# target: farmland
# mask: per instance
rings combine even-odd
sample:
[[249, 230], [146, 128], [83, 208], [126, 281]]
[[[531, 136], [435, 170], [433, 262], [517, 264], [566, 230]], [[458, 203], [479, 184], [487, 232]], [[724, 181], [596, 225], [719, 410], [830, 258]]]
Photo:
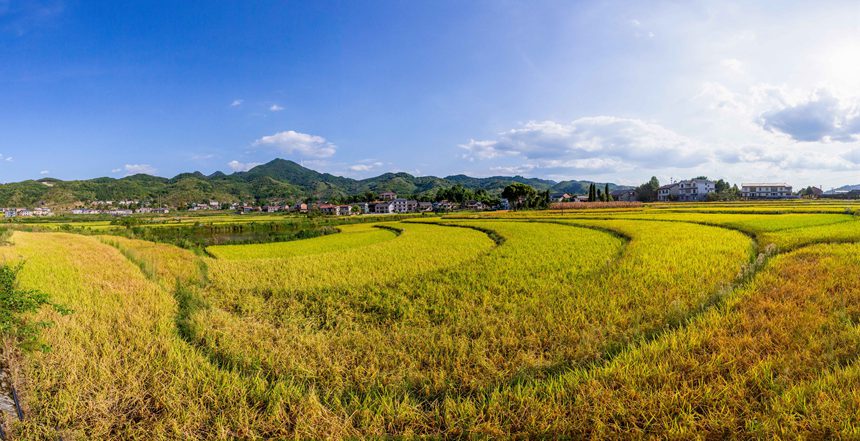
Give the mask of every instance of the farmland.
[[[859, 437], [860, 433], [860, 229], [856, 206], [840, 203], [794, 202], [784, 203], [654, 204], [636, 208], [527, 211], [394, 219], [368, 217], [362, 223], [312, 226], [333, 228], [331, 234], [277, 242], [184, 247], [132, 237], [113, 225], [100, 223], [16, 228], [0, 253], [5, 262], [23, 262], [20, 286], [48, 293], [52, 301], [71, 310], [67, 315], [46, 307], [31, 318], [54, 323], [40, 332], [48, 351], [6, 351], [4, 355], [27, 417], [8, 426], [20, 439], [221, 439], [402, 437], [701, 437]], [[210, 218], [218, 227], [249, 223], [245, 217]], [[155, 222], [138, 228], [175, 228]]]

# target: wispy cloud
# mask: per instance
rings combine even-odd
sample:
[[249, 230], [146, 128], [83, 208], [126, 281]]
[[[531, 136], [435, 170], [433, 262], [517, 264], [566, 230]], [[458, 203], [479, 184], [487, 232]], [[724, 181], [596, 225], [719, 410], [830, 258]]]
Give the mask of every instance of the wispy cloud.
[[271, 112], [278, 112], [284, 110], [284, 107], [281, 106], [277, 104], [274, 104], [270, 106], [269, 109]]
[[361, 161], [357, 164], [352, 165], [347, 168], [351, 171], [358, 172], [365, 172], [373, 170], [379, 168], [384, 164], [382, 162], [370, 160]]
[[242, 172], [247, 171], [261, 164], [257, 162], [241, 162], [237, 160], [232, 160], [227, 164], [230, 169], [235, 172]]
[[231, 102], [230, 107], [239, 107], [243, 104], [244, 100], [240, 99], [236, 99]]
[[124, 172], [126, 176], [130, 175], [141, 174], [145, 174], [154, 175], [158, 170], [148, 164], [126, 164], [120, 168], [116, 168], [112, 170], [113, 173], [117, 173]]
[[50, 174], [50, 171], [48, 170], [43, 170], [38, 173], [41, 175], [46, 175]]
[[334, 155], [337, 147], [332, 143], [320, 136], [312, 135], [289, 130], [276, 133], [272, 135], [262, 137], [254, 142], [252, 146], [261, 147], [270, 147], [287, 154], [296, 154], [307, 157], [324, 158], [330, 157]]
[[3, 19], [0, 23], [0, 31], [12, 33], [20, 37], [26, 35], [33, 29], [48, 25], [64, 11], [64, 3], [58, 0], [35, 0], [18, 2], [4, 1], [0, 2], [0, 15]]

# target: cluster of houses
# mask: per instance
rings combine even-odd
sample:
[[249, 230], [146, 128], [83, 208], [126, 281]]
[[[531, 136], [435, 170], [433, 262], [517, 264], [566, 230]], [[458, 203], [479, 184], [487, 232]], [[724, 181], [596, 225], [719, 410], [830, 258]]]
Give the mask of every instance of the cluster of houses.
[[[379, 200], [346, 204], [333, 204], [325, 202], [308, 203], [300, 202], [294, 204], [257, 206], [239, 203], [221, 203], [217, 201], [191, 204], [186, 208], [190, 211], [230, 209], [239, 213], [263, 212], [267, 213], [286, 212], [307, 213], [315, 210], [322, 214], [340, 216], [356, 214], [386, 214], [452, 211], [460, 209], [480, 211], [490, 209], [500, 209], [505, 210], [511, 207], [505, 198], [497, 206], [489, 206], [479, 201], [468, 201], [461, 204], [445, 200], [434, 202], [420, 201], [398, 197], [395, 192], [384, 192], [379, 194]], [[102, 215], [125, 216], [135, 214], [169, 214], [171, 209], [164, 207], [154, 207], [136, 200], [124, 200], [118, 201], [102, 200], [89, 203], [87, 207], [78, 207], [69, 212], [74, 215]], [[703, 201], [708, 199], [708, 195], [716, 192], [716, 181], [698, 178], [674, 182], [659, 187], [656, 198], [660, 201]], [[799, 198], [792, 191], [792, 186], [784, 183], [743, 183], [740, 188], [743, 199], [782, 199]], [[55, 214], [50, 207], [36, 208], [2, 208], [5, 218], [43, 216], [51, 216]], [[638, 197], [636, 189], [622, 189], [611, 192], [612, 199], [616, 201], [636, 201]], [[589, 196], [564, 193], [550, 194], [551, 201], [564, 201], [587, 202]], [[813, 188], [816, 197], [821, 195], [821, 189]]]
[[[347, 204], [333, 204], [325, 202], [318, 202], [309, 204], [301, 202], [291, 205], [266, 205], [261, 207], [246, 205], [235, 207], [238, 213], [264, 212], [271, 213], [285, 211], [289, 212], [306, 213], [310, 211], [317, 211], [322, 214], [340, 216], [358, 214], [389, 214], [451, 211], [459, 209], [476, 210], [484, 210], [492, 208], [480, 201], [468, 201], [461, 204], [445, 200], [434, 202], [421, 201], [403, 198], [398, 198], [395, 192], [384, 192], [379, 195], [379, 200], [367, 202], [358, 202]], [[503, 200], [501, 206], [507, 208], [507, 201]]]
[[6, 208], [2, 209], [5, 218], [24, 217], [36, 217], [53, 216], [54, 214], [51, 208], [43, 207], [31, 208], [33, 209], [25, 208]]
[[124, 216], [135, 214], [166, 214], [171, 211], [165, 207], [152, 207], [146, 202], [142, 203], [138, 200], [121, 200], [117, 201], [109, 200], [97, 200], [91, 202], [85, 206], [80, 206], [73, 209], [68, 213], [75, 215], [101, 215]]
[[716, 182], [705, 179], [689, 179], [675, 182], [659, 187], [657, 197], [659, 201], [680, 201], [684, 202], [697, 201], [702, 201], [706, 199], [709, 193], [716, 193]]
[[71, 214], [76, 215], [103, 215], [101, 214], [116, 216], [128, 216], [136, 213], [141, 214], [167, 214], [171, 212], [168, 208], [160, 207], [143, 207], [135, 209], [125, 208], [103, 209], [81, 208], [76, 208], [70, 211]]
[[[716, 192], [716, 182], [706, 179], [690, 179], [675, 182], [659, 187], [657, 197], [659, 201], [678, 201], [687, 202], [707, 200], [709, 194]], [[800, 197], [792, 193], [792, 186], [785, 183], [742, 183], [740, 189], [742, 198], [747, 199], [794, 199]]]

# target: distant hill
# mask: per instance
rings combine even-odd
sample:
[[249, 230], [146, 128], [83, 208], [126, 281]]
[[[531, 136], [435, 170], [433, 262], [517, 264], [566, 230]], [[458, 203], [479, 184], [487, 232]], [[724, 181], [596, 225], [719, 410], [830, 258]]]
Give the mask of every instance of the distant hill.
[[[358, 180], [315, 171], [288, 160], [276, 159], [247, 171], [228, 174], [217, 172], [207, 176], [199, 172], [182, 173], [170, 179], [142, 174], [133, 175], [117, 179], [106, 177], [84, 180], [65, 181], [49, 178], [0, 185], [0, 207], [45, 205], [63, 207], [99, 200], [139, 200], [174, 206], [182, 206], [192, 203], [213, 200], [224, 202], [262, 202], [278, 200], [292, 201], [305, 198], [334, 199], [370, 192], [394, 191], [402, 195], [431, 195], [438, 189], [459, 185], [473, 190], [482, 189], [494, 194], [500, 193], [504, 187], [514, 182], [521, 182], [542, 191], [547, 190], [556, 193], [586, 193], [589, 181], [569, 181], [559, 182], [534, 178], [497, 176], [485, 178], [476, 178], [463, 175], [456, 175], [443, 178], [431, 176], [418, 177], [405, 173], [386, 173], [376, 177]], [[626, 188], [609, 183], [610, 189]]]
[[840, 193], [845, 192], [856, 191], [860, 190], [860, 184], [856, 184], [858, 185], [845, 185], [831, 190], [826, 193]]

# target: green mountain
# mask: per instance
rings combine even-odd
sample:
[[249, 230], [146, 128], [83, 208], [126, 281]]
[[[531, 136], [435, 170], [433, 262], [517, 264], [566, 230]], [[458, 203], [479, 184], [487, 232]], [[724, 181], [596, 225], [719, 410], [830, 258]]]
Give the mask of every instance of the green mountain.
[[[500, 193], [503, 188], [513, 182], [521, 182], [542, 191], [577, 193], [586, 193], [589, 181], [569, 181], [559, 182], [533, 178], [496, 176], [485, 178], [475, 178], [463, 175], [456, 175], [443, 178], [431, 176], [418, 177], [405, 173], [386, 173], [376, 177], [358, 180], [315, 171], [288, 160], [276, 159], [245, 172], [239, 172], [228, 175], [218, 171], [208, 176], [198, 172], [180, 174], [170, 179], [142, 174], [133, 175], [118, 179], [106, 177], [84, 180], [65, 181], [49, 178], [0, 185], [0, 207], [14, 207], [44, 205], [59, 207], [69, 207], [94, 201], [138, 200], [178, 207], [192, 203], [213, 200], [224, 202], [246, 202], [265, 203], [269, 201], [295, 201], [301, 199], [336, 199], [369, 192], [393, 191], [403, 195], [431, 195], [438, 189], [459, 185], [474, 190], [482, 189], [494, 194]], [[621, 188], [611, 183], [610, 189]]]

